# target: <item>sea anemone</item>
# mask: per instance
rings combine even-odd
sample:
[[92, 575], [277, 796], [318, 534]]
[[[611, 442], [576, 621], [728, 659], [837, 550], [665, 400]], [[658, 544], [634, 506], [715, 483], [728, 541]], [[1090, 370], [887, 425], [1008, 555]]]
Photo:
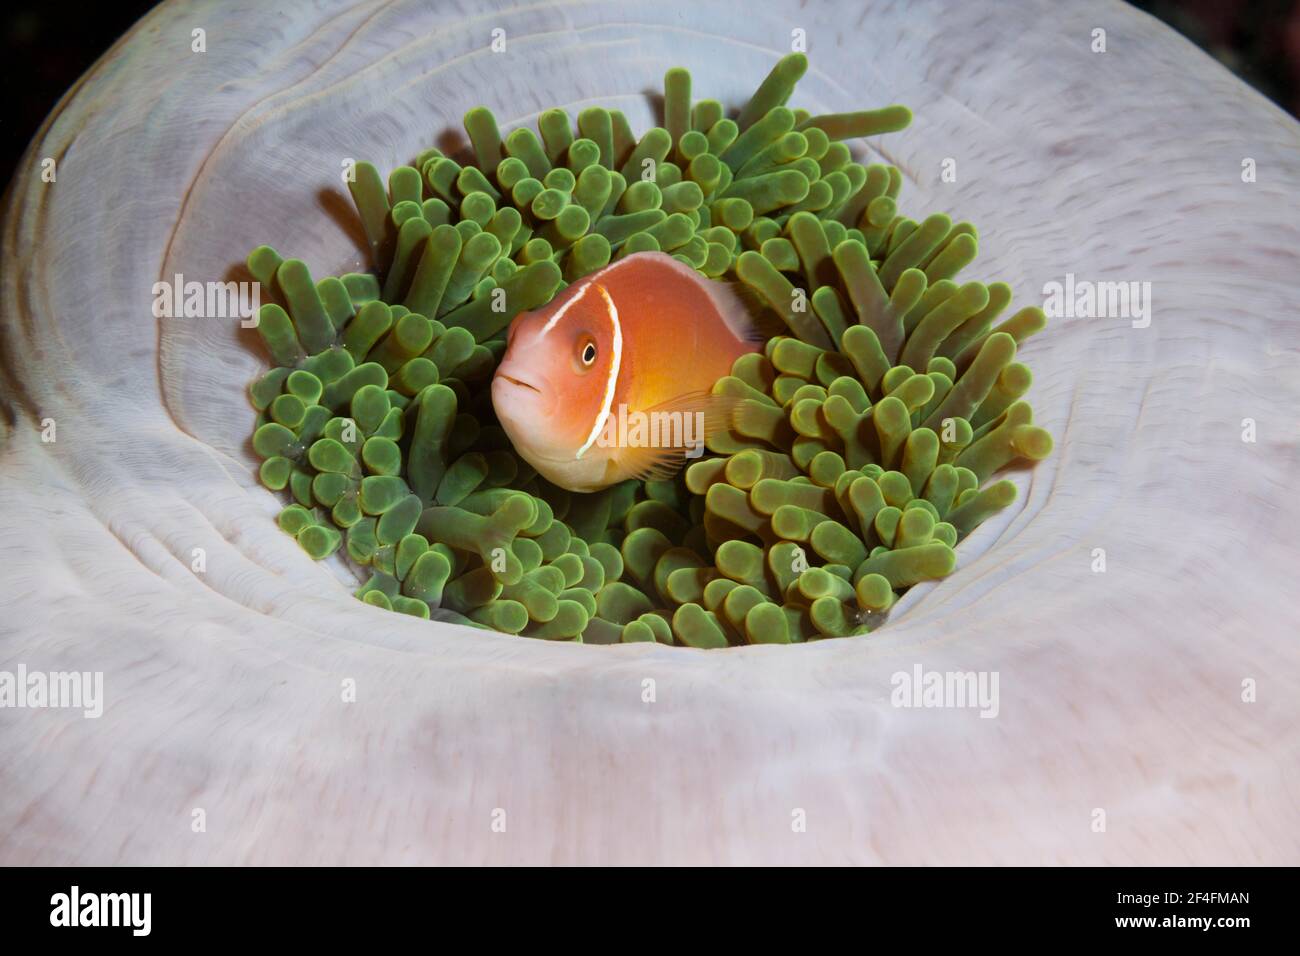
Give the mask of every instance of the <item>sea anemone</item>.
[[[635, 138], [623, 112], [587, 106], [576, 119], [555, 108], [503, 137], [491, 110], [476, 106], [463, 119], [473, 152], [465, 166], [433, 147], [383, 178], [371, 163], [356, 163], [345, 175], [381, 276], [358, 272], [314, 282], [305, 263], [261, 246], [247, 258], [251, 274], [285, 304], [262, 304], [256, 326], [277, 365], [250, 388], [260, 418], [252, 440], [264, 485], [293, 495], [278, 523], [318, 560], [339, 549], [372, 572], [356, 594], [376, 607], [549, 639], [610, 643], [658, 640], [702, 648], [744, 643], [786, 643], [866, 632], [908, 587], [952, 572], [957, 542], [1016, 498], [1012, 481], [980, 484], [1016, 459], [1046, 458], [1052, 442], [1022, 399], [1031, 382], [1027, 366], [1013, 361], [1019, 343], [1044, 326], [1043, 309], [1030, 305], [993, 327], [1013, 297], [1008, 284], [952, 281], [976, 256], [975, 229], [940, 212], [919, 223], [896, 212], [902, 175], [893, 165], [855, 163], [845, 140], [903, 129], [912, 118], [904, 107], [818, 116], [787, 106], [808, 59], [793, 52], [779, 60], [733, 120], [717, 100], [692, 101], [690, 73], [675, 67], [664, 78], [663, 123]], [[627, 255], [663, 251], [711, 278], [739, 281], [785, 325], [760, 354], [744, 355], [713, 391], [736, 399], [728, 430], [709, 439], [709, 456], [675, 479], [628, 480], [595, 494], [575, 495], [546, 481], [516, 455], [494, 416], [487, 383], [506, 347], [506, 328], [518, 313], [542, 306], [561, 288]]]
[[[1295, 863], [1300, 836], [1296, 778], [1300, 683], [1295, 646], [1296, 450], [1297, 124], [1183, 40], [1122, 4], [760, 4], [504, 4], [461, 13], [418, 3], [227, 4], [166, 4], [149, 14], [71, 90], [36, 137], [8, 192], [3, 224], [0, 667], [103, 673], [102, 717], [65, 709], [6, 710], [0, 724], [0, 855], [6, 863], [564, 862]], [[1015, 357], [1032, 368], [1035, 421], [1056, 439], [1046, 460], [1004, 472], [1020, 495], [958, 545], [953, 573], [908, 589], [870, 637], [702, 652], [648, 641], [594, 649], [383, 612], [352, 598], [357, 581], [338, 553], [318, 563], [275, 524], [285, 502], [259, 481], [247, 389], [268, 364], [258, 332], [230, 319], [153, 317], [157, 281], [251, 280], [240, 260], [261, 243], [294, 254], [318, 276], [368, 273], [377, 264], [340, 181], [348, 160], [395, 170], [432, 145], [452, 156], [468, 145], [453, 133], [468, 109], [487, 104], [505, 131], [532, 125], [547, 108], [621, 110], [634, 131], [654, 128], [665, 67], [690, 64], [695, 88], [736, 109], [795, 42], [806, 44], [810, 64], [795, 105], [821, 116], [897, 101], [916, 112], [909, 129], [873, 140], [859, 158], [899, 169], [906, 209], [939, 209], [981, 228], [979, 274], [1025, 296], [1074, 279], [1150, 282], [1150, 316], [1060, 314]], [[999, 676], [997, 711], [903, 706], [895, 692], [916, 671]]]

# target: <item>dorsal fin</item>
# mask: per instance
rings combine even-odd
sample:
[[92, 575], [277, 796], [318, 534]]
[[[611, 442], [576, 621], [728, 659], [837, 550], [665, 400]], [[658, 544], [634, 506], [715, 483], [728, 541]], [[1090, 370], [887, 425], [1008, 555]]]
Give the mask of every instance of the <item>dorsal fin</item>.
[[700, 277], [708, 294], [714, 303], [724, 323], [736, 338], [742, 342], [761, 347], [771, 338], [777, 335], [789, 334], [789, 330], [775, 313], [770, 310], [755, 290], [742, 282], [731, 282]]

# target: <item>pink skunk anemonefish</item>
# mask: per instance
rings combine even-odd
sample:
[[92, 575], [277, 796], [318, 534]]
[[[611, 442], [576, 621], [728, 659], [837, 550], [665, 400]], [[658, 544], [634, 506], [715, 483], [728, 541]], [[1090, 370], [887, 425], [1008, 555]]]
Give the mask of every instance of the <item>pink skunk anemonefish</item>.
[[709, 434], [726, 425], [725, 417], [734, 400], [710, 393], [740, 355], [758, 350], [760, 341], [742, 297], [728, 284], [707, 279], [686, 264], [662, 252], [635, 253], [574, 283], [541, 310], [519, 314], [510, 327], [507, 349], [492, 382], [492, 398], [499, 421], [520, 455], [550, 482], [574, 492], [592, 492], [628, 478], [664, 478], [676, 472], [686, 458], [698, 454]]

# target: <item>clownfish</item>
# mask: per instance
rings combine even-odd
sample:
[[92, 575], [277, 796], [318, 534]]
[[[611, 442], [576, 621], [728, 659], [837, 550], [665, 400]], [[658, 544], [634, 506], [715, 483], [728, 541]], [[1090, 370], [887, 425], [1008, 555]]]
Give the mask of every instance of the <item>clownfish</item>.
[[707, 279], [686, 264], [662, 252], [635, 253], [577, 281], [540, 310], [519, 314], [509, 328], [506, 351], [494, 375], [491, 392], [497, 417], [518, 453], [546, 479], [569, 491], [592, 492], [628, 478], [650, 479], [672, 476], [688, 458], [699, 456], [710, 433], [725, 427], [734, 399], [710, 394], [717, 380], [729, 374], [736, 358], [759, 349], [764, 336], [756, 329], [747, 301], [730, 284]]

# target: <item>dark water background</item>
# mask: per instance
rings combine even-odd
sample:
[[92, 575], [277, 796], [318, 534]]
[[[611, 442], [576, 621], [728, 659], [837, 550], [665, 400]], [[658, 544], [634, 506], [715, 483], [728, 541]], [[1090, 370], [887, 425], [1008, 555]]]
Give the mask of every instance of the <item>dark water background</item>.
[[[5, 74], [4, 95], [0, 97], [0, 184], [7, 184], [12, 172], [41, 123], [65, 91], [132, 24], [155, 4], [149, 0], [93, 0], [62, 2], [55, 0], [6, 0], [0, 13], [0, 69]], [[1189, 38], [1294, 116], [1300, 114], [1300, 0], [1134, 0], [1133, 5], [1154, 15]]]

